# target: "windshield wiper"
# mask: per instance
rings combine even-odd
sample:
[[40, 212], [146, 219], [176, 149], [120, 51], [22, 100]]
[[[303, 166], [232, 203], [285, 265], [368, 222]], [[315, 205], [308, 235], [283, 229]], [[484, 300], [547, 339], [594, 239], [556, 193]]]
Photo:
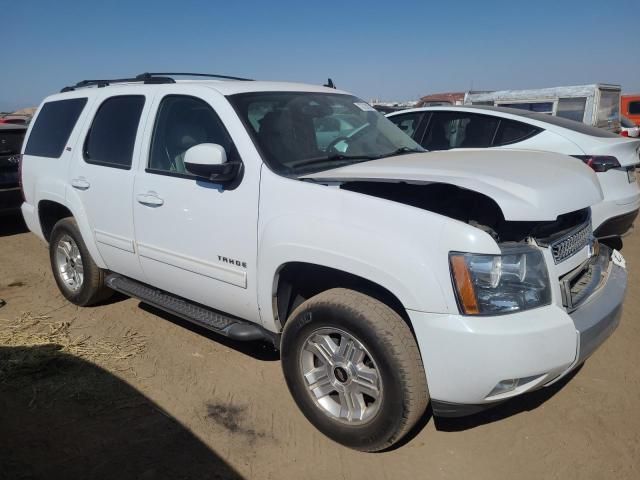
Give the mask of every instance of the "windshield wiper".
[[392, 152], [375, 157], [375, 158], [379, 159], [394, 156], [412, 153], [422, 153], [426, 152], [426, 150], [407, 147], [406, 146], [404, 147], [398, 148], [398, 149]]
[[336, 153], [324, 157], [320, 157], [308, 159], [300, 162], [296, 163], [295, 167], [307, 166], [315, 164], [319, 164], [336, 161], [366, 160], [372, 160], [380, 158], [376, 156], [362, 155], [348, 155], [340, 153]]

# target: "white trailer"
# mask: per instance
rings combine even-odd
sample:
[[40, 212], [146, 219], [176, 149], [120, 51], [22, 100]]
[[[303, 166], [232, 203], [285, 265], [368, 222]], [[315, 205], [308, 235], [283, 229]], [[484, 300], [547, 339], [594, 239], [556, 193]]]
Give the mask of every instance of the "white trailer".
[[471, 105], [489, 105], [516, 108], [559, 116], [616, 132], [620, 130], [620, 106], [621, 87], [617, 85], [597, 83], [588, 85], [566, 86], [538, 89], [514, 90], [506, 90], [477, 93], [469, 92], [465, 94], [464, 104]]

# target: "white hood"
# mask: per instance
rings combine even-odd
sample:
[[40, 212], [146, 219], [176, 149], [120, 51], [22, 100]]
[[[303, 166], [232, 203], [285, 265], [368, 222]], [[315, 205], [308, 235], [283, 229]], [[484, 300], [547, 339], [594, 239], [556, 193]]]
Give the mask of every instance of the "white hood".
[[300, 178], [334, 182], [351, 181], [405, 182], [414, 184], [427, 183], [441, 183], [450, 184], [486, 195], [498, 203], [506, 220], [517, 221], [553, 221], [560, 215], [588, 207], [602, 201], [602, 194], [599, 183], [593, 171], [578, 160], [561, 154], [520, 150], [503, 150], [475, 149], [473, 150], [432, 152], [403, 155], [365, 162], [308, 175]]

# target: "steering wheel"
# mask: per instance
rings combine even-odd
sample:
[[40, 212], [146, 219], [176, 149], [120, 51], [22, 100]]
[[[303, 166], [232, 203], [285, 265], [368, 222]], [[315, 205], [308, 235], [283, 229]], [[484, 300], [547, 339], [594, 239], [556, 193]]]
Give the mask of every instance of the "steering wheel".
[[[350, 137], [346, 136], [339, 136], [334, 139], [334, 140], [330, 142], [326, 149], [327, 152], [335, 151], [335, 147], [338, 143], [342, 141], [346, 141], [348, 145], [348, 143], [350, 139]], [[339, 153], [343, 153], [345, 152], [341, 152]]]

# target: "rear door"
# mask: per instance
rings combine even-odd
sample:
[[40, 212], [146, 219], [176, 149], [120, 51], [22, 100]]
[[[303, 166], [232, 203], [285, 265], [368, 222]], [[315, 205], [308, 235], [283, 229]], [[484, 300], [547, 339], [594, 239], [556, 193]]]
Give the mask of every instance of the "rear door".
[[90, 124], [74, 149], [74, 160], [69, 171], [70, 194], [78, 197], [90, 224], [100, 254], [109, 270], [142, 280], [142, 271], [136, 254], [132, 210], [132, 196], [136, 161], [139, 155], [140, 143], [138, 132], [142, 127], [152, 99], [145, 93], [116, 95], [106, 88], [105, 93], [94, 102]]

